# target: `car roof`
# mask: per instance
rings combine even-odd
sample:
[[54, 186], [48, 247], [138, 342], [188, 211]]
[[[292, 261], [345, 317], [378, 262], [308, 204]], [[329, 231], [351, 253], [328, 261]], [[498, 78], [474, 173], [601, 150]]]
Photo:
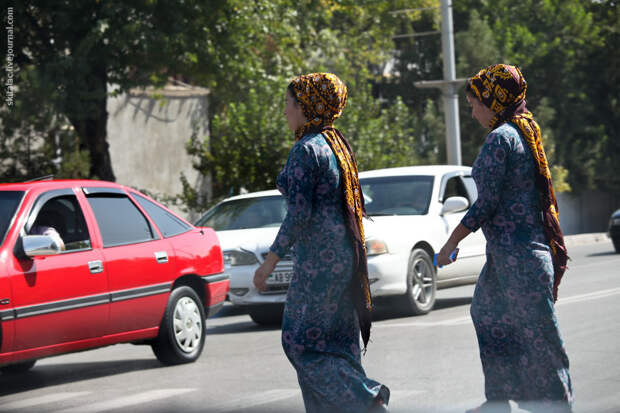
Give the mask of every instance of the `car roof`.
[[470, 172], [472, 167], [456, 165], [426, 165], [424, 166], [413, 166], [389, 168], [359, 172], [359, 178], [385, 177], [392, 176], [423, 175], [429, 175], [434, 176], [456, 171]]
[[95, 180], [88, 180], [84, 179], [80, 180], [73, 180], [69, 179], [65, 180], [61, 179], [52, 179], [50, 180], [43, 180], [27, 182], [9, 183], [0, 183], [0, 190], [13, 190], [24, 191], [37, 188], [42, 188], [46, 190], [51, 189], [57, 189], [77, 187], [90, 187], [94, 186], [101, 187], [117, 188], [130, 189], [114, 182]]
[[238, 195], [227, 198], [221, 201], [224, 202], [233, 201], [235, 200], [253, 198], [259, 197], [274, 196], [281, 196], [281, 193], [277, 190], [273, 189], [275, 190], [269, 190], [253, 192]]
[[[468, 166], [450, 165], [428, 165], [424, 166], [415, 166], [388, 168], [359, 172], [359, 178], [383, 177], [390, 176], [424, 175], [442, 175], [446, 173], [457, 171], [470, 172], [472, 168]], [[221, 202], [235, 201], [236, 200], [272, 196], [278, 196], [282, 194], [277, 190], [266, 190], [264, 191], [251, 192], [230, 197], [223, 200]]]

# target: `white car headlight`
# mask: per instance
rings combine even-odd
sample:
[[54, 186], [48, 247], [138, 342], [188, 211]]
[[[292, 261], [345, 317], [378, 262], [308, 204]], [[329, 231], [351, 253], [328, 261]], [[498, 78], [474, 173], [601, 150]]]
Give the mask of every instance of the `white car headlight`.
[[370, 239], [366, 241], [366, 250], [368, 256], [377, 255], [388, 253], [387, 245], [384, 241], [377, 239]]
[[612, 218], [612, 225], [620, 225], [620, 217], [616, 218]]
[[223, 252], [223, 256], [225, 265], [228, 266], [253, 265], [258, 263], [256, 256], [252, 253], [248, 251], [234, 250], [228, 250]]

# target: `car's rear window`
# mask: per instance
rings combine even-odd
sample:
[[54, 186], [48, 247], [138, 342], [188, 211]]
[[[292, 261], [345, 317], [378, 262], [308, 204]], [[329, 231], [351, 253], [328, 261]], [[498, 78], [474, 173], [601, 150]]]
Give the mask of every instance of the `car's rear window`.
[[23, 191], [0, 191], [0, 245], [2, 245], [4, 241], [9, 228], [14, 218], [15, 213], [23, 197], [24, 193]]
[[366, 211], [369, 216], [394, 215], [425, 215], [428, 211], [433, 185], [433, 176], [427, 176], [417, 175], [415, 176], [399, 176], [387, 177], [365, 178], [360, 179], [360, 183], [364, 197]]
[[140, 195], [133, 193], [134, 198], [142, 207], [153, 220], [165, 238], [169, 237], [189, 231], [191, 227], [164, 209]]
[[196, 226], [206, 226], [211, 227], [216, 231], [269, 227], [279, 227], [286, 215], [287, 209], [284, 196], [270, 196], [246, 198], [228, 201], [217, 205], [196, 222]]

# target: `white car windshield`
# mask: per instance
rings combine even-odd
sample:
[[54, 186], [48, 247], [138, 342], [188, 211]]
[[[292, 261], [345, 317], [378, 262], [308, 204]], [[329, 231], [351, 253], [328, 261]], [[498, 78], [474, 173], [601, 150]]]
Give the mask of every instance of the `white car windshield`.
[[16, 210], [23, 196], [24, 192], [20, 191], [0, 191], [0, 246], [4, 241], [4, 239], [8, 230]]
[[286, 201], [281, 195], [271, 196], [245, 198], [223, 202], [217, 205], [196, 222], [196, 226], [207, 226], [212, 228], [217, 231], [271, 227], [279, 227], [286, 215]]
[[364, 178], [360, 179], [360, 183], [364, 197], [367, 215], [371, 216], [392, 215], [424, 215], [427, 213], [431, 197], [433, 185], [433, 176], [426, 176], [417, 175], [415, 176], [399, 176], [368, 178]]

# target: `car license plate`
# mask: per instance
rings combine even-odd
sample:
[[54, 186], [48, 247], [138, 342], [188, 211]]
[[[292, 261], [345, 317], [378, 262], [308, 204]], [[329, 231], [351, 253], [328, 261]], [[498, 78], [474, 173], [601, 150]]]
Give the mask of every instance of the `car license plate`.
[[614, 225], [620, 225], [620, 218], [615, 218], [612, 220], [613, 224]]
[[291, 279], [293, 275], [293, 271], [278, 271], [271, 274], [270, 274], [266, 281], [266, 284], [271, 285], [276, 285], [289, 284]]

